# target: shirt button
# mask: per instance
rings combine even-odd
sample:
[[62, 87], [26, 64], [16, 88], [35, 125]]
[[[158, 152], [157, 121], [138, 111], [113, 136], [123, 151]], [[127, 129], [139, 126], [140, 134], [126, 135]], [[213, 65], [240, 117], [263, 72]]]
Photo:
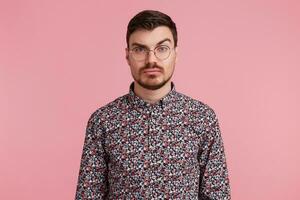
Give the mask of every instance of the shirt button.
[[147, 147], [146, 145], [144, 148], [144, 151], [148, 151], [149, 149], [148, 145]]
[[145, 161], [144, 166], [145, 169], [149, 168], [149, 162], [147, 161]]

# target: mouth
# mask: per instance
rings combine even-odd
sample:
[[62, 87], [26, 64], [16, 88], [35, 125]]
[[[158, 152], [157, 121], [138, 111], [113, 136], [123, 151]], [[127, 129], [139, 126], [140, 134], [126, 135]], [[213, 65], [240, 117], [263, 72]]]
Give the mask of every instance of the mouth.
[[159, 73], [162, 71], [159, 69], [148, 69], [143, 71], [145, 72], [143, 73]]

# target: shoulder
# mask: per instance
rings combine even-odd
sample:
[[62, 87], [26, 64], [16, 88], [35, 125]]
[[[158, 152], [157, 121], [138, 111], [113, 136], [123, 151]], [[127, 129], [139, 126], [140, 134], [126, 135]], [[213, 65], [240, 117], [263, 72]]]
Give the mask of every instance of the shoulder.
[[201, 138], [201, 141], [206, 141], [211, 140], [217, 137], [220, 135], [219, 130], [218, 119], [216, 113], [212, 107], [200, 100], [182, 94], [185, 100], [185, 111], [191, 128], [197, 133], [198, 133]]
[[201, 100], [193, 98], [189, 96], [182, 93], [178, 92], [178, 96], [179, 96], [185, 106], [185, 110], [186, 109], [191, 112], [195, 114], [198, 114], [204, 116], [214, 116], [215, 114], [215, 112], [213, 108], [206, 103]]
[[113, 119], [114, 119], [121, 114], [123, 109], [126, 108], [127, 104], [127, 100], [128, 94], [125, 94], [104, 105], [98, 108], [93, 112], [91, 114], [89, 120], [97, 124], [102, 125]]
[[180, 93], [181, 98], [179, 99], [182, 99], [183, 110], [191, 126], [195, 131], [200, 133], [207, 129], [207, 130], [215, 126], [218, 121], [216, 114], [216, 113], [213, 108], [206, 103], [201, 100], [193, 98], [184, 94]]

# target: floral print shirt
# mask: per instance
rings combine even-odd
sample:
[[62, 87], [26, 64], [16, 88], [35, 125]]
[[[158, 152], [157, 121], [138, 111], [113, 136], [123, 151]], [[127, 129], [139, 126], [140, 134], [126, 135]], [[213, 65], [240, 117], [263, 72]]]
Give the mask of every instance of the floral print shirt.
[[154, 104], [148, 103], [134, 93], [134, 82], [132, 82], [128, 93], [101, 107], [91, 114], [87, 124], [85, 139], [83, 147], [75, 200], [122, 199], [177, 199], [230, 200], [230, 188], [225, 153], [218, 121], [215, 112], [207, 105], [201, 102], [176, 91], [174, 83], [171, 81], [171, 91], [164, 97]]

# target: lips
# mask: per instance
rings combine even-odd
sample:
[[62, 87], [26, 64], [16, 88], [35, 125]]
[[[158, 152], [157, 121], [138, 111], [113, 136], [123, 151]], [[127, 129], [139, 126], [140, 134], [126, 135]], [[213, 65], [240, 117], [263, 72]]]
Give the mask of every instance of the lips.
[[157, 72], [161, 72], [161, 70], [159, 69], [148, 69], [143, 71], [146, 73]]

